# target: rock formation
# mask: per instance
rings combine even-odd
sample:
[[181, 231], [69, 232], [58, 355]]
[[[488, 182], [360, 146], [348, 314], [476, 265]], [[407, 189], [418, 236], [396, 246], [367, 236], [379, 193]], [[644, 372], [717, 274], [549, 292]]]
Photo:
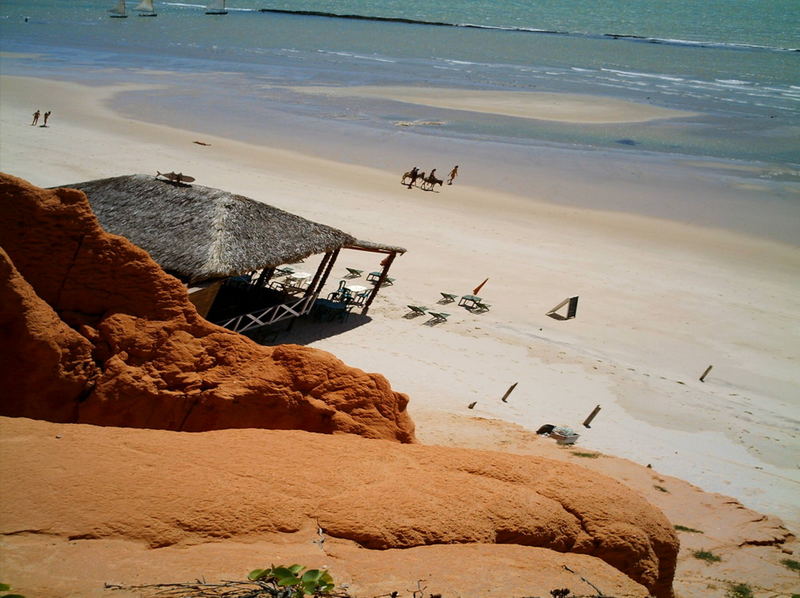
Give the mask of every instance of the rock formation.
[[143, 251], [122, 238], [103, 232], [82, 192], [68, 189], [42, 190], [9, 175], [0, 175], [0, 245], [4, 250], [1, 277], [0, 382], [5, 391], [0, 400], [0, 414], [68, 422], [190, 431], [250, 427], [305, 430], [328, 433], [349, 433], [413, 443], [413, 424], [406, 410], [407, 396], [393, 391], [384, 377], [348, 367], [327, 352], [296, 346], [262, 347], [239, 335], [216, 326], [199, 317], [180, 282], [167, 274]]
[[[160, 548], [172, 546], [188, 547], [210, 542], [249, 542], [270, 538], [278, 544], [300, 537], [320, 557], [346, 540], [372, 552], [438, 545], [443, 552], [451, 544], [483, 546], [488, 554], [492, 545], [508, 544], [549, 550], [545, 562], [580, 563], [579, 575], [596, 583], [608, 564], [662, 598], [669, 598], [679, 544], [670, 523], [658, 510], [622, 484], [578, 466], [535, 457], [453, 448], [402, 444], [343, 435], [321, 435], [298, 431], [224, 430], [195, 434], [38, 422], [19, 418], [0, 420], [0, 475], [6, 487], [0, 498], [0, 532], [10, 537], [21, 533], [76, 540], [129, 540]], [[530, 552], [522, 581], [536, 579], [538, 558]], [[481, 563], [463, 563], [461, 568], [480, 578]], [[323, 539], [326, 545], [314, 547], [310, 541]], [[573, 562], [575, 555], [596, 557]]]

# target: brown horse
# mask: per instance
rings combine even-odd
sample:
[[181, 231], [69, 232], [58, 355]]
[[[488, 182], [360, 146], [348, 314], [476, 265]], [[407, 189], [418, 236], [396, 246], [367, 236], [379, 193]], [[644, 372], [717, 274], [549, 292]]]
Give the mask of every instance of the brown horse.
[[421, 177], [423, 182], [420, 184], [420, 188], [424, 190], [432, 191], [436, 185], [442, 186], [443, 181], [432, 174], [426, 178], [423, 176]]
[[[420, 172], [413, 170], [405, 173], [401, 179], [401, 184], [406, 185], [410, 190], [412, 185], [416, 184], [416, 181], [424, 178], [424, 172]], [[407, 178], [411, 180], [407, 184], [406, 182]]]

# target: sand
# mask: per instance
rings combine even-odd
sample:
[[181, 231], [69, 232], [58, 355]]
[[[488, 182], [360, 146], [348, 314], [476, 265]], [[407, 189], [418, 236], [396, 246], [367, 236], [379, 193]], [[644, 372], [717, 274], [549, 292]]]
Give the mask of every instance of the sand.
[[343, 97], [377, 98], [435, 107], [540, 120], [590, 124], [602, 124], [643, 122], [660, 119], [693, 116], [690, 112], [667, 109], [655, 106], [610, 98], [576, 94], [535, 92], [503, 92], [429, 87], [424, 88], [393, 86], [378, 87], [373, 86], [319, 87], [310, 86], [293, 88], [296, 92]]
[[[456, 184], [428, 193], [399, 186], [400, 174], [414, 162], [409, 156], [390, 171], [294, 152], [142, 122], [118, 115], [108, 106], [121, 87], [94, 87], [28, 78], [2, 77], [0, 169], [45, 187], [137, 172], [180, 171], [195, 176], [198, 183], [247, 195], [367, 239], [408, 248], [391, 269], [397, 283], [383, 290], [367, 315], [322, 328], [300, 325], [278, 337], [278, 342], [301, 342], [333, 352], [349, 364], [386, 375], [395, 389], [411, 395], [410, 410], [423, 443], [477, 443], [485, 427], [467, 425], [479, 418], [493, 426], [505, 422], [533, 430], [546, 423], [571, 426], [581, 434], [578, 447], [618, 455], [713, 491], [736, 497], [747, 506], [798, 525], [798, 363], [800, 300], [800, 252], [796, 245], [769, 239], [769, 229], [799, 216], [788, 201], [777, 201], [769, 184], [743, 190], [716, 169], [664, 159], [655, 163], [577, 153], [562, 160], [560, 170], [531, 163], [529, 192], [508, 193], [482, 186], [479, 163], [462, 164]], [[695, 226], [669, 219], [669, 203], [689, 191], [698, 214], [707, 206], [734, 206], [723, 215], [737, 222], [733, 227]], [[488, 276], [481, 294], [492, 308], [478, 315], [454, 304], [437, 305], [441, 292], [466, 294]], [[346, 266], [377, 271], [380, 255], [344, 250], [328, 284], [335, 287]], [[581, 296], [577, 319], [561, 321], [546, 316], [548, 309], [572, 294]], [[429, 326], [426, 318], [407, 318], [407, 304], [425, 305], [452, 314], [445, 323]], [[53, 110], [49, 128], [30, 127], [30, 115], [36, 107]], [[640, 213], [620, 212], [619, 197], [640, 199]], [[597, 404], [602, 409], [589, 430], [580, 424]], [[506, 404], [498, 400], [514, 381], [519, 383]], [[613, 168], [625, 162], [627, 175], [616, 181]], [[697, 380], [709, 364], [714, 366], [704, 383]], [[595, 209], [576, 206], [590, 196]], [[311, 257], [302, 268], [312, 272], [317, 262]]]

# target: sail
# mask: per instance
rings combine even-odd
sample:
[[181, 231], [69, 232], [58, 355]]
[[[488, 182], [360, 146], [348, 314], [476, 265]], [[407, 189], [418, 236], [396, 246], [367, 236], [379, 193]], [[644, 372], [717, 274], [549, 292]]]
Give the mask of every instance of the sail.
[[124, 16], [126, 13], [125, 0], [118, 0], [117, 4], [112, 8], [108, 11], [113, 15]]
[[207, 6], [207, 10], [212, 11], [225, 11], [225, 0], [211, 0]]
[[153, 0], [141, 0], [139, 4], [135, 8], [135, 10], [145, 12], [154, 12]]

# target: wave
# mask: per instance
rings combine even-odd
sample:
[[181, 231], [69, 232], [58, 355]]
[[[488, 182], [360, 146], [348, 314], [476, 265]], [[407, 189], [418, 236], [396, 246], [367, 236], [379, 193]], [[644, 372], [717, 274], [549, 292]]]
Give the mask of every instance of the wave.
[[595, 34], [523, 27], [496, 26], [467, 23], [455, 23], [440, 21], [432, 21], [400, 17], [388, 17], [352, 14], [344, 14], [322, 11], [280, 9], [272, 8], [260, 8], [258, 12], [267, 13], [355, 20], [409, 24], [427, 26], [465, 28], [522, 33], [540, 34], [602, 39], [609, 39], [634, 42], [695, 47], [750, 51], [789, 52], [800, 52], [800, 48], [788, 48], [740, 43], [687, 40], [650, 37], [631, 34], [623, 34], [609, 33]]

